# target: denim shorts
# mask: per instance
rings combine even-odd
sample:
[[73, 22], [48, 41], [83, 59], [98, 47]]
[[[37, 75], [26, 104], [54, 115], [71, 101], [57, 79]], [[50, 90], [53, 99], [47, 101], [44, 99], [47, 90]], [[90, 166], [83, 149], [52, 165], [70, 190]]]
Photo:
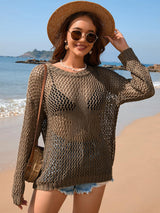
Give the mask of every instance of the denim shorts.
[[[87, 193], [91, 192], [94, 187], [99, 187], [105, 185], [106, 185], [106, 183], [110, 182], [108, 181], [104, 182], [96, 183], [90, 183], [84, 184], [74, 185], [67, 187], [59, 188], [58, 191], [60, 191], [60, 192], [65, 194], [66, 195], [73, 195], [75, 191], [78, 194], [82, 194], [84, 193], [89, 194]], [[113, 180], [114, 179], [110, 180], [113, 181]]]

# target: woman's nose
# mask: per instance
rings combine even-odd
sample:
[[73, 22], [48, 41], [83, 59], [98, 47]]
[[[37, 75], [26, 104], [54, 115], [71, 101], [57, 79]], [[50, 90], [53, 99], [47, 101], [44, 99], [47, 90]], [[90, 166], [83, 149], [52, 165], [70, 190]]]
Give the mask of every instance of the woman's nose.
[[86, 37], [85, 33], [82, 33], [80, 40], [81, 40], [84, 41], [82, 40], [86, 41]]

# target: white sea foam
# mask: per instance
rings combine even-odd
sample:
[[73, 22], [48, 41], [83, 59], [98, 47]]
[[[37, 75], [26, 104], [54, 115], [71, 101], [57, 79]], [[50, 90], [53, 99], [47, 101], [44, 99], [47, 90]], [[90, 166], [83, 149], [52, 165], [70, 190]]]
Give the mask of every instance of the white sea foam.
[[4, 100], [6, 99], [0, 99], [0, 118], [8, 117], [13, 116], [19, 115], [24, 113], [24, 111], [26, 103], [26, 99], [10, 99]]
[[157, 82], [153, 82], [154, 87], [156, 88], [160, 88], [160, 82], [158, 80]]

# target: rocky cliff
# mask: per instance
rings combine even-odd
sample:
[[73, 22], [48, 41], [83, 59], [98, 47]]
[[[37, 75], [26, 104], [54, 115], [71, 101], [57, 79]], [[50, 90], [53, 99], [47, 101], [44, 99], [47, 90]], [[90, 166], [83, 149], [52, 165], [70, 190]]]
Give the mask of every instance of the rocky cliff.
[[40, 51], [36, 49], [32, 50], [34, 51], [29, 51], [25, 53], [24, 54], [19, 56], [20, 57], [28, 58], [41, 59], [51, 59], [53, 52], [54, 51], [46, 51], [44, 50]]

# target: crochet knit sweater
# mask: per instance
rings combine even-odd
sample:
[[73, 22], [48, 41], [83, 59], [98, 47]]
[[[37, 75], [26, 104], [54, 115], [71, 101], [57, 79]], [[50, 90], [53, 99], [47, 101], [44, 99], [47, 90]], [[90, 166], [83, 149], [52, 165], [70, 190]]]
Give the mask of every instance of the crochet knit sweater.
[[[118, 111], [121, 104], [126, 102], [142, 100], [150, 97], [154, 95], [154, 88], [149, 73], [139, 61], [130, 47], [119, 55], [119, 58], [127, 70], [131, 71], [132, 79], [127, 79], [104, 67], [93, 67], [89, 66], [86, 70], [75, 73], [65, 71], [56, 67], [52, 63], [47, 63], [47, 76], [38, 131], [38, 136], [42, 132], [44, 143], [44, 149], [42, 169], [39, 176], [33, 184], [33, 187], [41, 190], [52, 190], [56, 188], [85, 183], [108, 181], [112, 179], [112, 169], [115, 153], [115, 133]], [[31, 72], [29, 79], [23, 125], [20, 140], [16, 167], [12, 191], [13, 202], [18, 206], [25, 189], [24, 170], [31, 152], [35, 129], [44, 71], [44, 65], [38, 65]]]

